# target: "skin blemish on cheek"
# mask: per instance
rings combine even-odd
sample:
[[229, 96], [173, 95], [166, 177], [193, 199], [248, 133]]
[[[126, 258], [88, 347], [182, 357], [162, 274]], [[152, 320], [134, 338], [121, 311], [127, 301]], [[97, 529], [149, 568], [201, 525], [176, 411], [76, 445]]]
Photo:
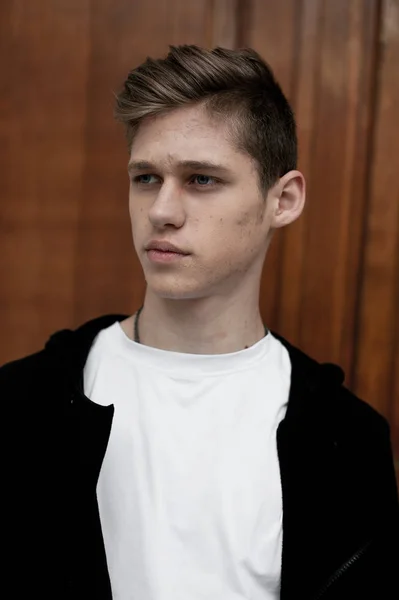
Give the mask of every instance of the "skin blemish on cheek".
[[237, 221], [237, 225], [243, 227], [247, 226], [249, 224], [253, 221], [253, 216], [250, 211], [244, 211], [238, 216]]

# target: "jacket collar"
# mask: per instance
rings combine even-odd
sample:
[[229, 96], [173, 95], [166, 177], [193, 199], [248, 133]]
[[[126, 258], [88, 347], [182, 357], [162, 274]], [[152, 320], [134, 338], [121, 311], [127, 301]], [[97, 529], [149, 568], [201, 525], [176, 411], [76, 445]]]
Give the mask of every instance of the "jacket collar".
[[[45, 347], [47, 352], [52, 356], [53, 360], [62, 361], [63, 366], [76, 382], [80, 380], [89, 352], [94, 340], [100, 331], [110, 326], [117, 321], [121, 321], [127, 318], [127, 315], [117, 314], [110, 314], [90, 320], [75, 330], [66, 329], [57, 332], [51, 336]], [[314, 396], [322, 389], [332, 391], [341, 386], [344, 380], [344, 374], [341, 368], [332, 364], [320, 364], [292, 345], [280, 335], [272, 331], [273, 335], [285, 346], [289, 354], [292, 367], [292, 380], [295, 381], [296, 391], [295, 398], [291, 398], [287, 413], [287, 418], [296, 418], [303, 408], [302, 402], [296, 402], [296, 398]]]
[[127, 315], [115, 314], [109, 314], [91, 320], [85, 323], [75, 330], [66, 329], [58, 331], [50, 337], [45, 346], [45, 351], [52, 360], [54, 364], [61, 365], [61, 371], [65, 377], [64, 383], [69, 390], [79, 389], [77, 390], [83, 394], [83, 371], [91, 347], [96, 337], [100, 331], [110, 326], [117, 321], [121, 321], [127, 318]]

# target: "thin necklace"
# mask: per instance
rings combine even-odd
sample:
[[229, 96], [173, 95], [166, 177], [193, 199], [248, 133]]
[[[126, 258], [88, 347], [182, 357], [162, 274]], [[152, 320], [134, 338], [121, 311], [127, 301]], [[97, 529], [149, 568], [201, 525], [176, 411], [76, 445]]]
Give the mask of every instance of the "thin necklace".
[[139, 317], [143, 309], [143, 305], [137, 312], [135, 317], [134, 326], [134, 341], [138, 343], [141, 343], [140, 340], [138, 328], [138, 325]]
[[[135, 317], [134, 326], [134, 341], [137, 343], [141, 343], [140, 340], [138, 327], [139, 319], [141, 313], [144, 307], [143, 305], [137, 312]], [[269, 331], [267, 327], [265, 327], [265, 335], [268, 335]]]

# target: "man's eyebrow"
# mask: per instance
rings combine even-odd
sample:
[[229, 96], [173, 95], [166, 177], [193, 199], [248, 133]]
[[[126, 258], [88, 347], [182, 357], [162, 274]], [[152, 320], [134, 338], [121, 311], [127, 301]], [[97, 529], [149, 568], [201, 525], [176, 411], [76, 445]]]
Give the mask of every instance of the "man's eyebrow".
[[128, 165], [128, 172], [135, 171], [150, 170], [154, 170], [155, 166], [148, 162], [143, 160], [139, 160], [135, 161], [130, 161]]
[[203, 170], [209, 170], [218, 171], [229, 172], [229, 169], [225, 166], [221, 164], [215, 163], [211, 161], [204, 161], [186, 160], [178, 163], [179, 167], [187, 168], [200, 171]]
[[[177, 167], [182, 168], [191, 169], [197, 171], [215, 171], [227, 173], [232, 173], [229, 169], [223, 165], [209, 161], [184, 160], [176, 163]], [[143, 160], [135, 160], [129, 162], [128, 167], [129, 172], [135, 171], [139, 171], [156, 170], [156, 166], [147, 161]]]

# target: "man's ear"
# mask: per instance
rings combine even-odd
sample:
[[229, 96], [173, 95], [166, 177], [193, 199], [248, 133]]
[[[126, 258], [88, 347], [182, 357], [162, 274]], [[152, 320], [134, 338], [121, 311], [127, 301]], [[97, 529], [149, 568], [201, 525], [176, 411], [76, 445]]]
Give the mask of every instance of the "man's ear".
[[280, 228], [294, 222], [301, 214], [304, 208], [306, 192], [306, 185], [304, 177], [302, 173], [296, 170], [292, 170], [283, 176], [272, 190], [274, 209], [272, 214], [271, 225], [272, 228]]

